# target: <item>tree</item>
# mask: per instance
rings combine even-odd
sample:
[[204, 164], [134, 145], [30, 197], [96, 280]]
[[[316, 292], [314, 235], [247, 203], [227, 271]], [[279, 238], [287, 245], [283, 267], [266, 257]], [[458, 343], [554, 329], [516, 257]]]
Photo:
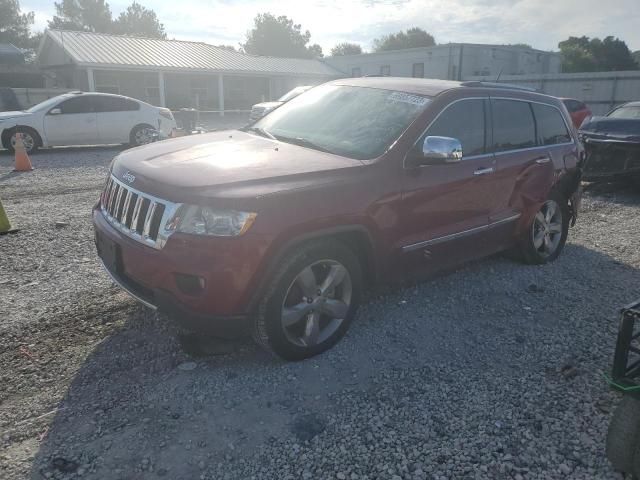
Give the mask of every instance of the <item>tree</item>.
[[52, 20], [48, 22], [49, 28], [96, 32], [103, 33], [110, 33], [112, 30], [112, 18], [111, 11], [108, 4], [103, 0], [62, 0], [60, 3], [54, 2], [57, 15]]
[[429, 47], [435, 45], [434, 37], [421, 28], [415, 27], [405, 31], [401, 31], [397, 33], [383, 36], [373, 40], [374, 51], [377, 52], [393, 50], [397, 50], [420, 47]]
[[118, 34], [143, 36], [151, 38], [166, 39], [167, 36], [163, 25], [158, 19], [156, 13], [152, 10], [146, 8], [135, 1], [124, 11], [120, 13], [119, 17], [113, 22], [113, 32]]
[[0, 0], [0, 43], [11, 43], [20, 48], [33, 48], [33, 38], [30, 33], [30, 27], [34, 22], [34, 12], [22, 13], [18, 0]]
[[285, 16], [276, 17], [268, 12], [256, 16], [254, 20], [254, 28], [246, 33], [246, 41], [242, 46], [246, 53], [257, 55], [266, 55], [280, 57], [311, 58], [322, 56], [322, 50], [318, 44], [307, 46], [311, 36], [309, 31], [301, 32], [301, 24], [294, 24], [292, 20]]
[[221, 44], [216, 46], [219, 48], [221, 48], [225, 50], [232, 51], [236, 52], [237, 50], [235, 46], [231, 45], [229, 45]]
[[562, 72], [586, 72], [620, 70], [634, 70], [639, 68], [625, 42], [612, 36], [608, 36], [602, 40], [598, 38], [583, 37], [570, 37], [558, 44], [562, 58]]
[[341, 56], [362, 54], [362, 49], [360, 45], [352, 43], [347, 42], [343, 42], [338, 44], [331, 49], [331, 56]]

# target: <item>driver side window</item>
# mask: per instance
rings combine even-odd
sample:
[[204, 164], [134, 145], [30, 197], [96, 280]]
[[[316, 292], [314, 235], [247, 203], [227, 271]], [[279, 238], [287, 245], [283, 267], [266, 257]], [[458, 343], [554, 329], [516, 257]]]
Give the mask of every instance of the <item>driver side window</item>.
[[485, 110], [485, 101], [482, 99], [470, 99], [457, 101], [447, 106], [440, 114], [427, 130], [426, 136], [440, 136], [449, 137], [457, 139], [461, 142], [463, 154], [463, 160], [468, 157], [479, 155], [486, 153], [486, 133]]

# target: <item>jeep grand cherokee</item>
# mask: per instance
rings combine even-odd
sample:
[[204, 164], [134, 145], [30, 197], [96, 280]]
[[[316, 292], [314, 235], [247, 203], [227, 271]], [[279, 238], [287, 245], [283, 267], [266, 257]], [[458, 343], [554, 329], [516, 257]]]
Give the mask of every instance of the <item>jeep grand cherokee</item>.
[[529, 91], [483, 84], [387, 77], [347, 79], [330, 82], [306, 92], [245, 129], [173, 139], [126, 151], [115, 157], [106, 186], [93, 212], [98, 253], [114, 280], [145, 305], [163, 310], [191, 325], [216, 324], [245, 324], [260, 344], [284, 358], [293, 360], [314, 356], [335, 344], [345, 333], [355, 315], [364, 289], [377, 281], [394, 281], [430, 273], [506, 249], [517, 251], [524, 262], [534, 265], [552, 261], [561, 253], [578, 208], [581, 148], [564, 105], [558, 99]]

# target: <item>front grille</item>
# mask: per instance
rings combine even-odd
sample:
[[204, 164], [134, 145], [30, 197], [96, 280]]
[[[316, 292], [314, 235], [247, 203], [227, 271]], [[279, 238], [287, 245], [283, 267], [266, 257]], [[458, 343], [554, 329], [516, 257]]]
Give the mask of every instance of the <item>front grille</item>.
[[163, 228], [170, 216], [174, 215], [178, 205], [141, 192], [128, 186], [111, 176], [106, 185], [101, 198], [101, 209], [108, 222], [117, 229], [128, 236], [140, 242], [155, 248], [162, 248], [169, 233]]

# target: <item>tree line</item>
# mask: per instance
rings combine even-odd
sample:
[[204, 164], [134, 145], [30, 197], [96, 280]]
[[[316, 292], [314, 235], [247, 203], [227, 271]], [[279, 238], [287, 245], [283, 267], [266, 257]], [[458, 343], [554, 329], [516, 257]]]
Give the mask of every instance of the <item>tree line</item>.
[[[135, 0], [114, 19], [108, 3], [103, 0], [63, 0], [55, 3], [56, 14], [48, 23], [49, 28], [164, 39], [168, 37], [164, 27], [153, 10], [145, 7]], [[236, 47], [229, 45], [219, 45], [223, 48], [242, 51], [249, 54], [299, 58], [319, 58], [324, 56], [321, 46], [311, 42], [311, 33], [286, 16], [276, 16], [270, 13], [262, 13], [255, 16], [253, 27], [246, 34], [245, 42]], [[558, 44], [562, 60], [562, 72], [583, 72], [640, 69], [640, 51], [632, 53], [624, 41], [610, 35], [603, 39], [572, 36]], [[34, 12], [22, 12], [18, 0], [0, 0], [0, 43], [11, 43], [23, 49], [35, 49], [42, 34], [32, 32]], [[435, 37], [419, 27], [414, 27], [374, 39], [372, 51], [377, 52], [435, 46]], [[361, 46], [355, 43], [343, 42], [334, 46], [329, 53], [334, 56], [364, 54]], [[532, 48], [525, 44], [514, 44], [518, 46]]]

